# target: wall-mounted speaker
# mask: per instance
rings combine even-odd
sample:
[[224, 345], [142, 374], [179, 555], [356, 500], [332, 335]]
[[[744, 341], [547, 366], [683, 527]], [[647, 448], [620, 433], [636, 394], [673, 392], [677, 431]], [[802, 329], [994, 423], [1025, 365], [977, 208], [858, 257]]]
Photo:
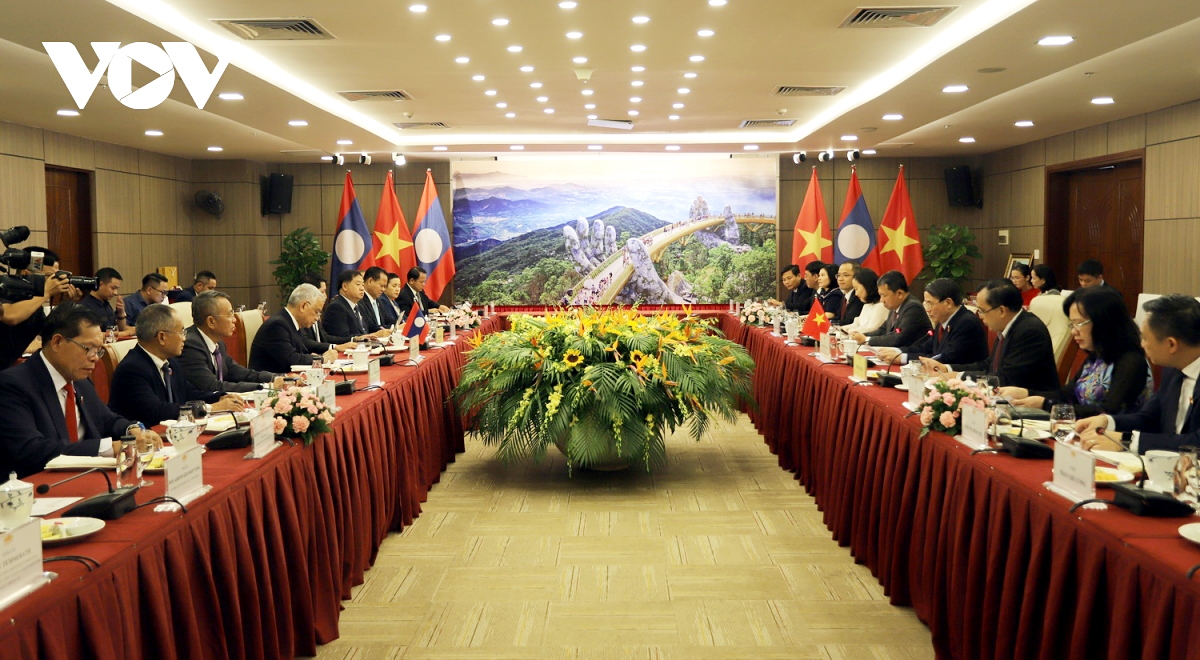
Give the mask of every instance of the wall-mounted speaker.
[[261, 178], [261, 214], [265, 216], [269, 214], [283, 214], [291, 212], [293, 182], [295, 178], [291, 175], [273, 173], [266, 177]]
[[982, 207], [981, 200], [977, 199], [973, 185], [972, 174], [968, 166], [959, 166], [945, 169], [944, 172], [948, 198], [948, 202], [951, 207], [968, 207], [973, 206]]

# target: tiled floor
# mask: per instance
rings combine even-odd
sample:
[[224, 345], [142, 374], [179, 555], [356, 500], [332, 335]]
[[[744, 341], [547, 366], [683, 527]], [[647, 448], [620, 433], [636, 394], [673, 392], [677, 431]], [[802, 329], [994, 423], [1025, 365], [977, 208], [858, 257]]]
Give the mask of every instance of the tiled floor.
[[744, 419], [696, 444], [682, 434], [668, 440], [669, 465], [651, 475], [636, 467], [620, 473], [567, 472], [563, 458], [553, 450], [542, 464], [504, 465], [494, 457], [494, 449], [473, 442], [443, 476], [416, 524], [384, 541], [378, 560], [341, 615], [341, 639], [320, 649], [319, 658], [491, 659], [825, 659], [932, 659], [930, 633], [909, 609], [889, 606], [877, 581], [832, 540], [814, 503], [788, 473], [782, 471], [748, 421]]

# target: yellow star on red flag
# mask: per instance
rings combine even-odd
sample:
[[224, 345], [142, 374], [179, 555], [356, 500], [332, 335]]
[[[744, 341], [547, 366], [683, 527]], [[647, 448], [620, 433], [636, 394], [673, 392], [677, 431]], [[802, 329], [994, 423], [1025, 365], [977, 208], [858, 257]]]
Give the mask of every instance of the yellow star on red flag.
[[895, 252], [901, 263], [904, 263], [904, 257], [905, 249], [910, 245], [918, 244], [919, 241], [908, 236], [906, 230], [906, 226], [907, 218], [903, 218], [900, 223], [899, 227], [894, 229], [885, 225], [881, 227], [886, 236], [886, 241], [884, 246], [880, 252], [880, 256], [888, 252]]
[[806, 255], [812, 255], [814, 260], [821, 260], [823, 250], [828, 247], [832, 246], [832, 241], [824, 236], [820, 226], [811, 232], [797, 229], [798, 233], [804, 241], [804, 246], [797, 256], [802, 257]]
[[380, 243], [379, 249], [375, 256], [377, 263], [386, 257], [392, 259], [394, 263], [399, 264], [401, 260], [400, 253], [403, 250], [413, 245], [412, 242], [403, 240], [399, 236], [399, 230], [398, 225], [394, 225], [391, 229], [389, 233], [385, 233], [377, 231], [374, 232]]

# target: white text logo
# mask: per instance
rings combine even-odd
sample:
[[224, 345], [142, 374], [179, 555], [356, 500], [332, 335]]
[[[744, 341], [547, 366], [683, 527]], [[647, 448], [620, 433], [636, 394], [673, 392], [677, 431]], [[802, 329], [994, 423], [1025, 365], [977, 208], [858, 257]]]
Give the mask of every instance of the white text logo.
[[[91, 46], [98, 59], [95, 69], [90, 71], [73, 43], [67, 42], [42, 42], [79, 109], [83, 110], [107, 69], [109, 89], [119, 102], [132, 109], [145, 109], [154, 108], [165, 100], [173, 89], [177, 72], [198, 108], [202, 110], [229, 63], [220, 57], [212, 72], [208, 71], [194, 46], [186, 42], [163, 42], [161, 46], [146, 42], [131, 43], [122, 47], [120, 42], [92, 42]], [[134, 91], [132, 83], [132, 64], [135, 61], [160, 75], [148, 84]]]

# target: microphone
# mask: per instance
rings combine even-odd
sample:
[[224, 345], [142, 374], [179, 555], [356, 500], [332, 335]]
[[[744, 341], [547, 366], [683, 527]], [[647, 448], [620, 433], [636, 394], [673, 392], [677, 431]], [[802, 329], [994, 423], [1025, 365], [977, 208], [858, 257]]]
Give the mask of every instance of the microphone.
[[899, 354], [892, 359], [888, 361], [886, 372], [879, 375], [878, 380], [881, 387], [893, 388], [903, 382], [903, 380], [900, 376], [891, 374], [892, 368], [899, 357]]
[[36, 492], [41, 495], [49, 492], [52, 488], [81, 477], [92, 472], [99, 472], [105, 479], [107, 486], [106, 492], [87, 498], [66, 511], [63, 515], [67, 517], [90, 517], [105, 520], [116, 520], [137, 507], [135, 495], [139, 488], [135, 485], [118, 488], [114, 488], [105, 471], [100, 468], [93, 468], [53, 484], [42, 484], [37, 487]]
[[59, 481], [52, 484], [39, 484], [36, 489], [37, 494], [43, 495], [49, 492], [52, 488], [79, 478], [89, 473], [98, 472], [104, 477], [108, 485], [108, 492], [110, 493], [114, 491], [111, 481], [106, 473], [101, 468], [91, 468], [68, 478]]
[[354, 393], [357, 379], [348, 379], [344, 367], [334, 367], [330, 371], [339, 373], [343, 379], [341, 383], [335, 383], [335, 395], [349, 395]]

